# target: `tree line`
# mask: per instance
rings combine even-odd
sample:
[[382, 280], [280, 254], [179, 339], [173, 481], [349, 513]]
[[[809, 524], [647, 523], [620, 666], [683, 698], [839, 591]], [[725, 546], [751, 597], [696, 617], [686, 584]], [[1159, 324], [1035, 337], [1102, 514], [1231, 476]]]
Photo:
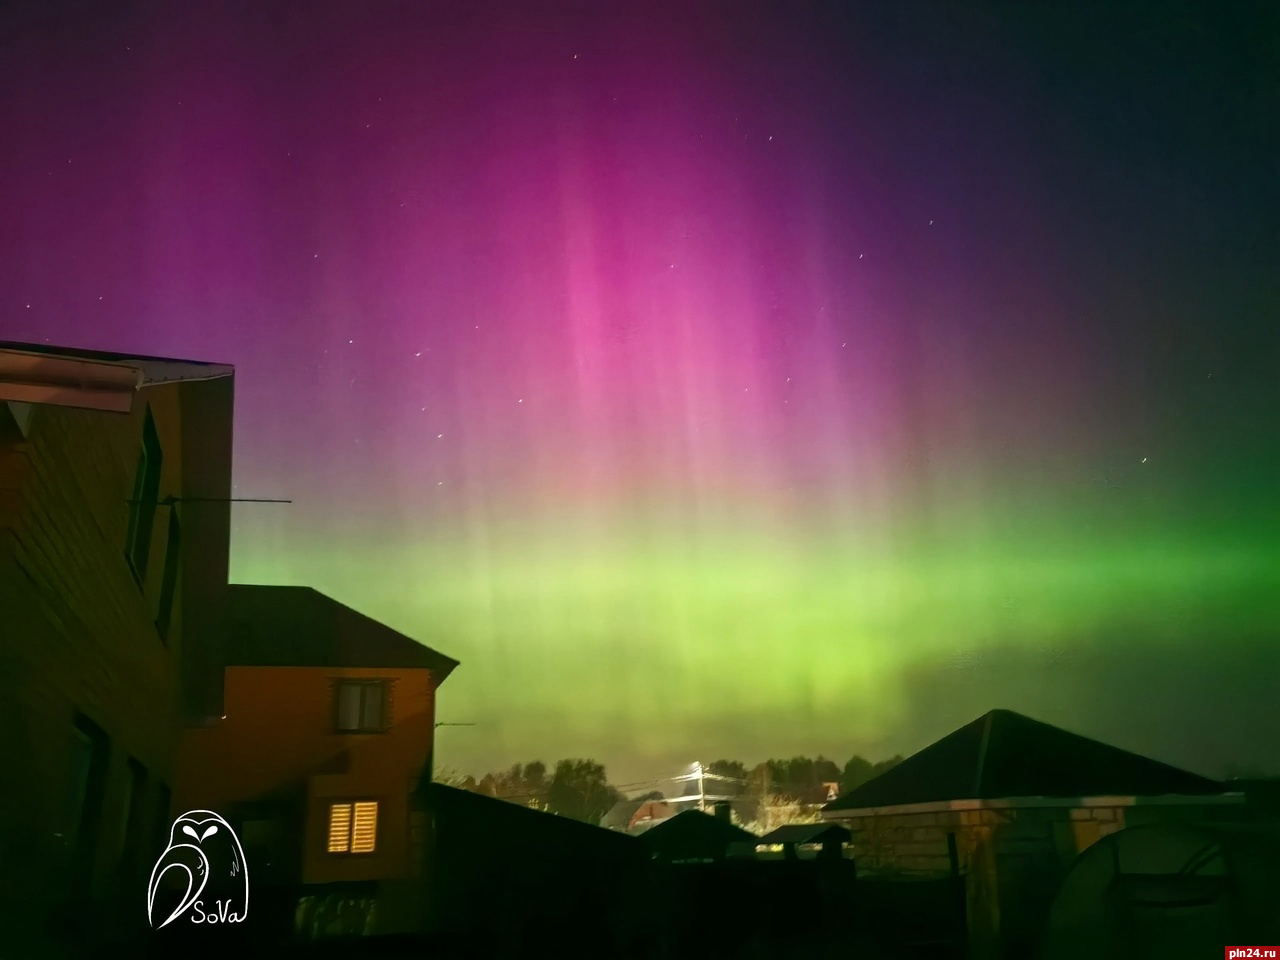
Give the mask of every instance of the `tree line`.
[[[626, 795], [609, 783], [605, 766], [591, 759], [560, 760], [550, 772], [542, 761], [513, 764], [509, 769], [485, 774], [480, 778], [443, 771], [435, 779], [452, 786], [597, 825], [610, 808]], [[897, 765], [903, 759], [900, 755], [874, 763], [856, 754], [842, 766], [821, 755], [815, 758], [769, 759], [751, 768], [739, 761], [719, 759], [703, 767], [708, 776], [703, 785], [706, 794], [743, 799], [755, 807], [764, 799], [785, 797], [803, 805], [825, 802], [828, 784], [838, 784], [838, 793], [846, 793]], [[688, 780], [676, 786], [677, 796], [695, 796], [700, 788], [696, 780]], [[662, 790], [654, 789], [635, 798], [660, 800], [668, 798]]]

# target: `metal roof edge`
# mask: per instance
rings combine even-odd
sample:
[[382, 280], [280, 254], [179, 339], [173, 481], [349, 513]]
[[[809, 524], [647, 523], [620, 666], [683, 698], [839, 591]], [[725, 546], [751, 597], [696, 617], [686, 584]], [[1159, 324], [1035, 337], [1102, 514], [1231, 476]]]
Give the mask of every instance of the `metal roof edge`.
[[1205, 794], [1178, 794], [1147, 796], [1086, 796], [1064, 797], [1032, 797], [938, 801], [859, 808], [825, 809], [821, 812], [824, 819], [835, 820], [872, 816], [962, 812], [992, 809], [1040, 808], [1055, 807], [1107, 807], [1206, 804], [1232, 804], [1246, 802], [1246, 796], [1242, 793]]

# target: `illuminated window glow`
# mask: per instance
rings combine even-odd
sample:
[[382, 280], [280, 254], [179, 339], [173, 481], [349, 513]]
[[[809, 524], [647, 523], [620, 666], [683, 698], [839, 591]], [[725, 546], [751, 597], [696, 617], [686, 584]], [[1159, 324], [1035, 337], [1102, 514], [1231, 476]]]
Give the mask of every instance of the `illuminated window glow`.
[[349, 853], [358, 854], [375, 852], [376, 845], [378, 805], [375, 800], [351, 803], [335, 803], [330, 806], [328, 841], [328, 853]]

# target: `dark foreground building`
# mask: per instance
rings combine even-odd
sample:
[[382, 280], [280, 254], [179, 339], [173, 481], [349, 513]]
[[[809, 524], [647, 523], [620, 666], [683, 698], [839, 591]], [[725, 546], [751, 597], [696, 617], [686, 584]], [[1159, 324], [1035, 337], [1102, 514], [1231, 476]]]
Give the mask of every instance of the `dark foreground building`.
[[974, 958], [1018, 956], [1033, 948], [1042, 935], [1049, 905], [1074, 857], [1099, 839], [1127, 826], [1162, 823], [1231, 824], [1253, 819], [1244, 796], [1223, 784], [1007, 710], [994, 710], [957, 730], [825, 807], [823, 817], [850, 830], [856, 859], [863, 872], [929, 878], [960, 871], [966, 878], [969, 927]]
[[0, 342], [0, 724], [4, 758], [0, 801], [0, 954], [49, 957], [60, 945], [74, 954], [86, 943], [146, 926], [145, 896], [153, 851], [169, 830], [169, 797], [182, 730], [217, 711], [221, 675], [218, 620], [227, 579], [232, 443], [233, 369], [226, 365]]

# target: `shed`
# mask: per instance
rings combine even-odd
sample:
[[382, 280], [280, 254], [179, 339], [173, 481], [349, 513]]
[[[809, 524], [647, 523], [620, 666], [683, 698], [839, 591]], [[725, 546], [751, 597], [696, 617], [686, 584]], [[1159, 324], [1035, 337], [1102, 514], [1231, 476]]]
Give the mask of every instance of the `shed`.
[[823, 858], [842, 858], [844, 846], [852, 840], [852, 833], [836, 823], [823, 823], [783, 825], [757, 840], [757, 846], [782, 846], [785, 859], [799, 859], [800, 848], [817, 847], [819, 856]]
[[649, 861], [638, 839], [582, 822], [433, 782], [419, 787], [417, 801], [424, 816], [423, 858], [428, 880], [429, 929], [434, 933], [518, 943], [550, 924], [562, 924], [597, 942], [608, 955], [626, 923], [627, 892], [643, 880]]
[[748, 843], [753, 845], [759, 842], [755, 835], [721, 818], [695, 810], [687, 810], [656, 825], [644, 832], [639, 838], [654, 859], [670, 862], [717, 861], [725, 858], [731, 845]]

